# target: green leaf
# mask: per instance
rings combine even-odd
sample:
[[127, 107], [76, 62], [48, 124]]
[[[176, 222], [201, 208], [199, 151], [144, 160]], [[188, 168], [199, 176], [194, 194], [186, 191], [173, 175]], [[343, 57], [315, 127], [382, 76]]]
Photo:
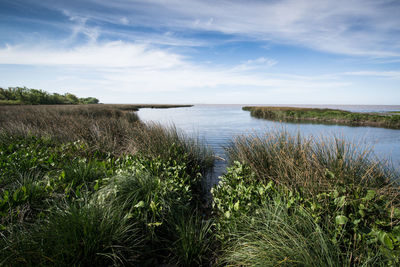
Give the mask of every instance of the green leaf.
[[150, 223], [146, 224], [150, 227], [154, 227], [152, 226], [157, 227], [162, 225], [162, 222], [153, 222], [155, 223]]
[[94, 188], [95, 191], [98, 191], [99, 187], [99, 180], [97, 180], [95, 185]]
[[16, 202], [18, 200], [18, 196], [19, 190], [18, 188], [15, 192], [14, 190], [13, 196], [13, 200]]
[[336, 224], [341, 225], [343, 225], [347, 223], [348, 222], [348, 218], [345, 216], [343, 215], [339, 215], [335, 217], [335, 220]]
[[140, 208], [145, 206], [145, 205], [144, 201], [141, 201], [137, 203], [134, 207], [136, 208]]
[[378, 237], [379, 241], [383, 244], [388, 248], [392, 250], [394, 249], [394, 247], [393, 243], [391, 239], [387, 233], [383, 231], [379, 231], [378, 233]]
[[239, 205], [240, 201], [237, 201], [234, 205], [234, 210], [237, 211], [239, 210]]
[[230, 217], [230, 211], [226, 211], [224, 215], [225, 215], [225, 217], [229, 219]]
[[327, 169], [325, 171], [325, 176], [329, 179], [334, 179], [335, 177], [334, 173]]
[[368, 190], [366, 196], [363, 198], [366, 200], [371, 200], [375, 197], [376, 193], [374, 190]]

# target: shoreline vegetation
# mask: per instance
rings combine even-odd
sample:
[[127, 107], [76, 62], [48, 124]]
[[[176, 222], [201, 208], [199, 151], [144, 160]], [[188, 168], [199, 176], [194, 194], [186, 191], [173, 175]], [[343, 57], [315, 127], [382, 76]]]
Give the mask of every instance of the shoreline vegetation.
[[24, 87], [10, 87], [6, 89], [0, 87], [0, 105], [42, 105], [79, 104], [95, 104], [100, 103], [98, 99], [93, 97], [79, 98], [73, 94], [69, 93], [62, 94], [55, 93], [51, 94], [43, 90], [37, 89], [31, 89]]
[[374, 158], [369, 152], [339, 139], [314, 140], [291, 135], [284, 131], [268, 132], [264, 136], [250, 135], [236, 137], [226, 149], [229, 156], [228, 168], [218, 184], [211, 190], [212, 202], [208, 206], [202, 181], [212, 172], [215, 157], [211, 149], [195, 138], [187, 136], [175, 128], [142, 122], [130, 105], [101, 105], [0, 106], [0, 265], [7, 266], [230, 266], [398, 266], [400, 262], [400, 208], [399, 173], [385, 163]]
[[[73, 94], [69, 93], [62, 94], [54, 93], [52, 94], [40, 89], [31, 89], [24, 87], [15, 87], [1, 88], [0, 86], [0, 106], [13, 105], [80, 105], [99, 104], [99, 100], [93, 97], [79, 98]], [[159, 104], [102, 104], [104, 105], [108, 105], [108, 107], [113, 107], [122, 110], [138, 111], [141, 108], [171, 108], [188, 107], [192, 107], [193, 105], [160, 104]]]
[[296, 122], [308, 122], [323, 123], [344, 125], [357, 126], [367, 126], [380, 127], [394, 129], [400, 129], [400, 116], [398, 112], [378, 113], [359, 113], [341, 110], [333, 109], [304, 108], [288, 107], [249, 106], [245, 106], [241, 108], [246, 111], [250, 111], [250, 115], [257, 118], [277, 121]]

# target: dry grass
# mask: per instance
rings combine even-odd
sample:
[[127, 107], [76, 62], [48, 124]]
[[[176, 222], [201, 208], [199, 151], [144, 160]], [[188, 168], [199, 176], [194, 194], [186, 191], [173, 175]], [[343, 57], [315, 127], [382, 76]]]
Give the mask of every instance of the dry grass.
[[125, 139], [129, 136], [130, 132], [141, 124], [138, 117], [135, 113], [120, 110], [113, 107], [98, 105], [73, 105], [71, 106], [18, 106], [0, 107], [0, 125], [3, 133], [21, 136], [33, 135], [51, 138], [61, 142], [70, 142], [78, 140], [84, 141], [88, 145], [95, 151], [98, 150], [115, 154], [119, 154], [123, 151]]
[[259, 179], [265, 181], [272, 180], [278, 184], [282, 184], [296, 191], [301, 190], [313, 195], [331, 190], [337, 186], [343, 186], [360, 185], [366, 188], [371, 188], [398, 194], [398, 185], [393, 183], [399, 179], [399, 175], [385, 164], [374, 158], [369, 149], [361, 149], [356, 145], [348, 143], [338, 138], [331, 140], [324, 139], [304, 138], [300, 136], [292, 136], [284, 131], [274, 131], [262, 136], [255, 135], [249, 136], [242, 136], [235, 139], [227, 149], [231, 161], [236, 160], [249, 165]]
[[47, 137], [62, 142], [73, 142], [79, 140], [89, 146], [91, 151], [96, 152], [110, 153], [117, 156], [125, 154], [134, 154], [138, 152], [151, 157], [160, 157], [168, 159], [178, 152], [182, 156], [186, 155], [186, 160], [189, 166], [201, 166], [200, 172], [204, 173], [212, 169], [214, 159], [212, 151], [199, 142], [196, 138], [189, 138], [174, 127], [165, 128], [158, 124], [143, 124], [133, 110], [139, 106], [135, 105], [54, 105], [52, 106], [0, 106], [0, 128], [2, 134], [17, 136], [30, 136]]

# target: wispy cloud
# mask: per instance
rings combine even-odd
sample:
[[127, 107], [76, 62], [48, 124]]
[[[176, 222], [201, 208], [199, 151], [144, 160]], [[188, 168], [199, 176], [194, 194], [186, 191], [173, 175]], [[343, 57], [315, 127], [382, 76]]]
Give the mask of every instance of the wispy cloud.
[[[13, 0], [20, 6], [27, 5], [25, 17], [15, 13], [7, 16], [8, 23], [0, 32], [0, 61], [2, 86], [14, 86], [20, 84], [31, 86], [35, 84], [43, 88], [75, 88], [74, 90], [92, 90], [128, 102], [125, 96], [141, 92], [149, 98], [174, 92], [182, 99], [200, 96], [205, 99], [210, 95], [230, 95], [233, 102], [275, 98], [283, 101], [287, 98], [311, 103], [323, 99], [327, 101], [341, 98], [345, 103], [361, 94], [375, 101], [377, 84], [386, 86], [388, 95], [396, 91], [399, 76], [400, 46], [400, 19], [400, 2], [388, 0], [325, 0], [240, 1], [236, 0], [211, 1], [205, 0], [119, 0], [113, 1], [97, 0], [43, 1], [27, 0]], [[375, 77], [374, 83], [364, 83], [364, 76]]]
[[347, 72], [343, 74], [345, 75], [358, 76], [371, 76], [388, 78], [395, 79], [400, 79], [400, 71], [355, 71], [351, 72]]
[[159, 49], [152, 49], [144, 45], [134, 44], [117, 41], [102, 43], [90, 43], [70, 48], [64, 48], [50, 47], [47, 45], [25, 46], [27, 45], [8, 46], [4, 49], [0, 49], [0, 64], [42, 65], [53, 66], [51, 65], [66, 66], [82, 66], [98, 68], [139, 68], [164, 69], [179, 65], [183, 66], [182, 56], [175, 54], [165, 52]]
[[266, 69], [278, 64], [278, 61], [276, 60], [263, 57], [258, 58], [253, 60], [248, 60], [245, 62], [234, 67], [233, 70], [242, 71], [249, 71], [259, 69]]
[[[236, 1], [232, 0], [216, 1], [189, 0], [185, 1], [172, 0], [168, 1], [152, 0], [125, 0], [113, 1], [93, 0], [89, 3], [104, 7], [103, 12], [90, 10], [90, 5], [83, 10], [74, 6], [65, 4], [63, 8], [69, 8], [70, 12], [78, 15], [84, 12], [91, 20], [104, 21], [119, 24], [129, 24], [135, 26], [160, 27], [194, 31], [216, 31], [226, 34], [241, 35], [268, 42], [298, 45], [332, 53], [376, 57], [400, 57], [400, 40], [399, 35], [400, 21], [398, 17], [400, 10], [400, 2], [396, 1], [356, 0], [351, 1], [343, 0], [326, 1], [300, 0], [265, 1]], [[124, 16], [121, 20], [121, 12]]]
[[187, 58], [177, 54], [149, 46], [119, 41], [103, 43], [90, 43], [78, 46], [72, 49], [43, 46], [30, 47], [24, 46], [9, 46], [0, 50], [0, 64], [12, 64], [38, 66], [45, 68], [57, 67], [63, 69], [62, 74], [56, 80], [65, 85], [65, 77], [81, 77], [81, 82], [88, 83], [87, 77], [97, 77], [88, 81], [99, 90], [110, 90], [110, 88], [118, 88], [119, 92], [129, 92], [140, 91], [145, 92], [168, 91], [183, 91], [195, 88], [215, 88], [223, 86], [232, 88], [243, 86], [251, 88], [255, 87], [267, 90], [295, 91], [300, 92], [318, 89], [325, 89], [343, 87], [349, 84], [337, 80], [306, 77], [281, 77], [258, 72], [252, 73], [247, 70], [265, 70], [265, 67], [272, 68], [277, 62], [263, 57], [253, 60], [249, 60], [236, 66], [217, 66], [203, 65], [189, 61]]

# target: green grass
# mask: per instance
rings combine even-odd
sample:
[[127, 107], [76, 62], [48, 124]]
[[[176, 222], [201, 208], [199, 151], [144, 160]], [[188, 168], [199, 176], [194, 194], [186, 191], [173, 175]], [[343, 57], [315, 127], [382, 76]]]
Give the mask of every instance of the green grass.
[[234, 266], [345, 266], [346, 264], [342, 260], [339, 252], [322, 228], [315, 222], [312, 216], [305, 211], [303, 207], [294, 205], [293, 209], [288, 209], [285, 199], [275, 198], [266, 205], [261, 206], [257, 213], [247, 214], [238, 217], [229, 224], [224, 241], [223, 253], [220, 260], [223, 265]]
[[389, 128], [396, 129], [400, 129], [400, 115], [393, 115], [387, 114], [387, 115], [375, 113], [359, 113], [346, 111], [342, 110], [332, 109], [303, 108], [287, 107], [268, 107], [246, 106], [241, 109], [250, 111], [251, 116], [264, 119], [280, 121], [287, 121], [291, 122], [296, 121], [302, 121], [320, 123], [338, 124], [356, 126], [369, 126]]
[[[367, 151], [338, 139], [327, 141], [304, 138], [277, 131], [261, 136], [256, 135], [239, 137], [227, 148], [230, 156], [231, 166], [216, 187], [212, 190], [214, 213], [217, 217], [216, 234], [222, 245], [221, 249], [225, 263], [240, 266], [262, 266], [261, 262], [272, 260], [267, 266], [281, 264], [305, 266], [314, 266], [309, 263], [314, 261], [316, 266], [395, 266], [399, 264], [400, 246], [400, 231], [399, 173], [383, 162], [378, 161]], [[330, 249], [320, 250], [318, 256], [314, 256], [310, 243], [322, 242]], [[270, 233], [264, 227], [272, 219], [281, 221], [282, 230], [275, 221]], [[313, 230], [320, 229], [318, 240], [314, 240]], [[272, 212], [276, 206], [282, 207], [276, 216]], [[303, 249], [296, 249], [298, 255], [289, 249], [298, 245]], [[247, 227], [254, 221], [259, 221], [255, 228]], [[300, 221], [305, 228], [298, 228], [295, 221]], [[312, 223], [305, 223], [306, 218], [312, 219]], [[270, 215], [260, 218], [266, 211]], [[304, 210], [304, 214], [298, 214], [298, 210]], [[243, 225], [243, 229], [236, 226]], [[312, 259], [317, 258], [324, 262]]]
[[112, 106], [89, 105], [85, 106], [16, 106], [0, 108], [0, 202], [0, 265], [49, 266], [128, 265], [151, 266], [165, 264], [196, 265], [207, 265], [210, 260], [212, 242], [211, 221], [202, 218], [203, 191], [201, 187], [202, 176], [211, 171], [214, 156], [211, 151], [197, 140], [186, 136], [173, 127], [167, 129], [155, 124], [146, 125], [141, 122], [135, 113]]
[[217, 186], [212, 189], [212, 207], [204, 207], [204, 192], [201, 187], [202, 178], [211, 171], [214, 157], [211, 151], [195, 138], [188, 137], [174, 127], [165, 128], [157, 124], [143, 124], [130, 108], [107, 105], [89, 105], [85, 106], [22, 106], [0, 107], [0, 228], [0, 265], [9, 266], [111, 266], [378, 266], [395, 266], [400, 264], [400, 221], [399, 174], [384, 162], [376, 160], [368, 151], [338, 139], [315, 139], [292, 136], [284, 131], [269, 132], [265, 136], [251, 135], [238, 137], [226, 148], [229, 155], [229, 167]]

